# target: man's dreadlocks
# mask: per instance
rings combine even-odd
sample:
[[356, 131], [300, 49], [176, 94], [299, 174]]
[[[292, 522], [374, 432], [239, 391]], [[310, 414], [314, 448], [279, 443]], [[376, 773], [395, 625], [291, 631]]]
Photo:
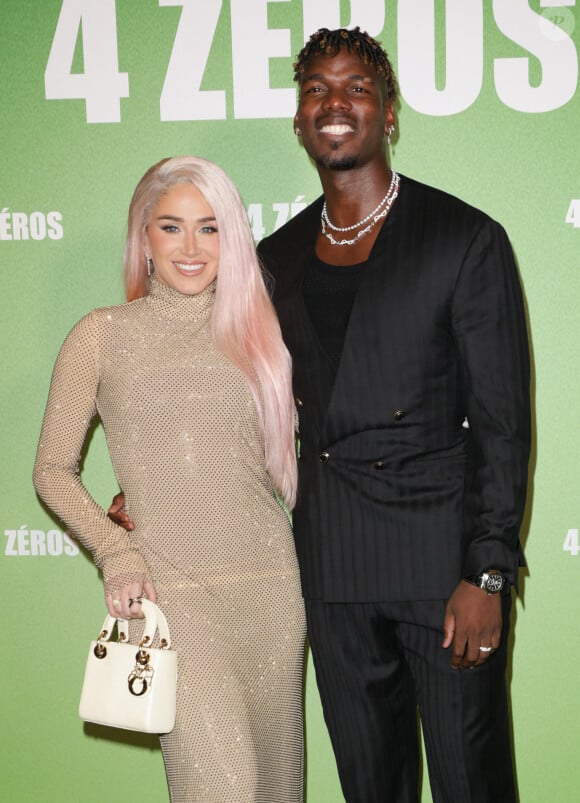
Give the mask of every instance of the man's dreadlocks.
[[358, 26], [353, 29], [337, 29], [332, 31], [326, 28], [322, 28], [315, 32], [300, 52], [294, 65], [294, 79], [298, 84], [302, 81], [304, 73], [312, 59], [317, 56], [333, 57], [337, 55], [342, 47], [346, 47], [350, 53], [357, 55], [364, 64], [370, 64], [384, 81], [385, 98], [390, 101], [394, 101], [397, 95], [396, 78], [386, 53], [379, 42], [362, 30]]

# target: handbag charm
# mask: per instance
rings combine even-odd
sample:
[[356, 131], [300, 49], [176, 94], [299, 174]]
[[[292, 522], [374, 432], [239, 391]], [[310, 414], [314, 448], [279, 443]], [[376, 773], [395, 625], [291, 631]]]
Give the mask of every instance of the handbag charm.
[[128, 677], [128, 685], [130, 693], [136, 696], [143, 696], [150, 688], [152, 683], [154, 671], [149, 662], [149, 655], [146, 651], [141, 649], [136, 653], [136, 663], [135, 667]]
[[[151, 733], [167, 733], [174, 728], [176, 705], [177, 658], [175, 651], [171, 650], [171, 640], [166, 619], [160, 608], [146, 598], [141, 601], [145, 619], [144, 634], [138, 646], [128, 642], [128, 624], [126, 620], [107, 617], [97, 640], [91, 643], [87, 660], [79, 710], [79, 715], [82, 720], [99, 724]], [[116, 622], [119, 641], [109, 641]], [[159, 633], [159, 647], [151, 647], [157, 629]]]

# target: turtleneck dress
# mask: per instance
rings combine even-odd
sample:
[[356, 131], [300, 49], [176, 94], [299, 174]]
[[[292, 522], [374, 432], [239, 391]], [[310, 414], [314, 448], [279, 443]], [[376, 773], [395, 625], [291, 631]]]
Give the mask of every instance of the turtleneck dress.
[[[302, 800], [303, 751], [302, 678], [305, 624], [293, 538], [287, 516], [279, 504], [265, 466], [264, 441], [254, 398], [243, 372], [217, 349], [208, 328], [216, 283], [197, 295], [184, 295], [152, 279], [148, 296], [126, 304], [92, 311], [75, 326], [63, 344], [55, 366], [33, 476], [38, 493], [94, 557], [108, 592], [136, 579], [152, 579], [178, 654], [177, 720], [173, 732], [160, 737], [172, 803], [297, 803]], [[87, 433], [95, 414], [102, 420], [111, 460], [135, 529], [131, 534], [114, 524], [81, 483], [78, 467]], [[130, 624], [135, 634], [140, 626], [136, 619]]]

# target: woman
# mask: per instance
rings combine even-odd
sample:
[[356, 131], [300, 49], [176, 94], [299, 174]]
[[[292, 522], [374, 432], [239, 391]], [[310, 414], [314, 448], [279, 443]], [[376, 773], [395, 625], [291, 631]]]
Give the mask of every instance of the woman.
[[[147, 172], [136, 188], [130, 207], [125, 262], [127, 304], [93, 311], [74, 327], [62, 347], [55, 367], [34, 472], [35, 489], [92, 553], [103, 575], [109, 613], [128, 618], [139, 615], [131, 601], [145, 593], [166, 612], [179, 662], [177, 717], [174, 732], [160, 737], [172, 801], [223, 803], [284, 803], [302, 800], [302, 675], [304, 622], [297, 565], [290, 527], [277, 495], [292, 509], [297, 489], [290, 361], [261, 275], [243, 203], [228, 177], [217, 166], [197, 157], [181, 157], [161, 161]], [[113, 465], [135, 528], [131, 535], [112, 522], [88, 494], [76, 471], [89, 423], [96, 412], [102, 420]]]

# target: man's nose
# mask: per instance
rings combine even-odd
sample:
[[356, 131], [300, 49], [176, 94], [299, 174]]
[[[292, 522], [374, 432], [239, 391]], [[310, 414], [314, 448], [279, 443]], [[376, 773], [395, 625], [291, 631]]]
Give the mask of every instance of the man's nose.
[[351, 103], [345, 91], [340, 89], [335, 89], [331, 91], [330, 89], [322, 106], [331, 109], [347, 109], [351, 108]]

